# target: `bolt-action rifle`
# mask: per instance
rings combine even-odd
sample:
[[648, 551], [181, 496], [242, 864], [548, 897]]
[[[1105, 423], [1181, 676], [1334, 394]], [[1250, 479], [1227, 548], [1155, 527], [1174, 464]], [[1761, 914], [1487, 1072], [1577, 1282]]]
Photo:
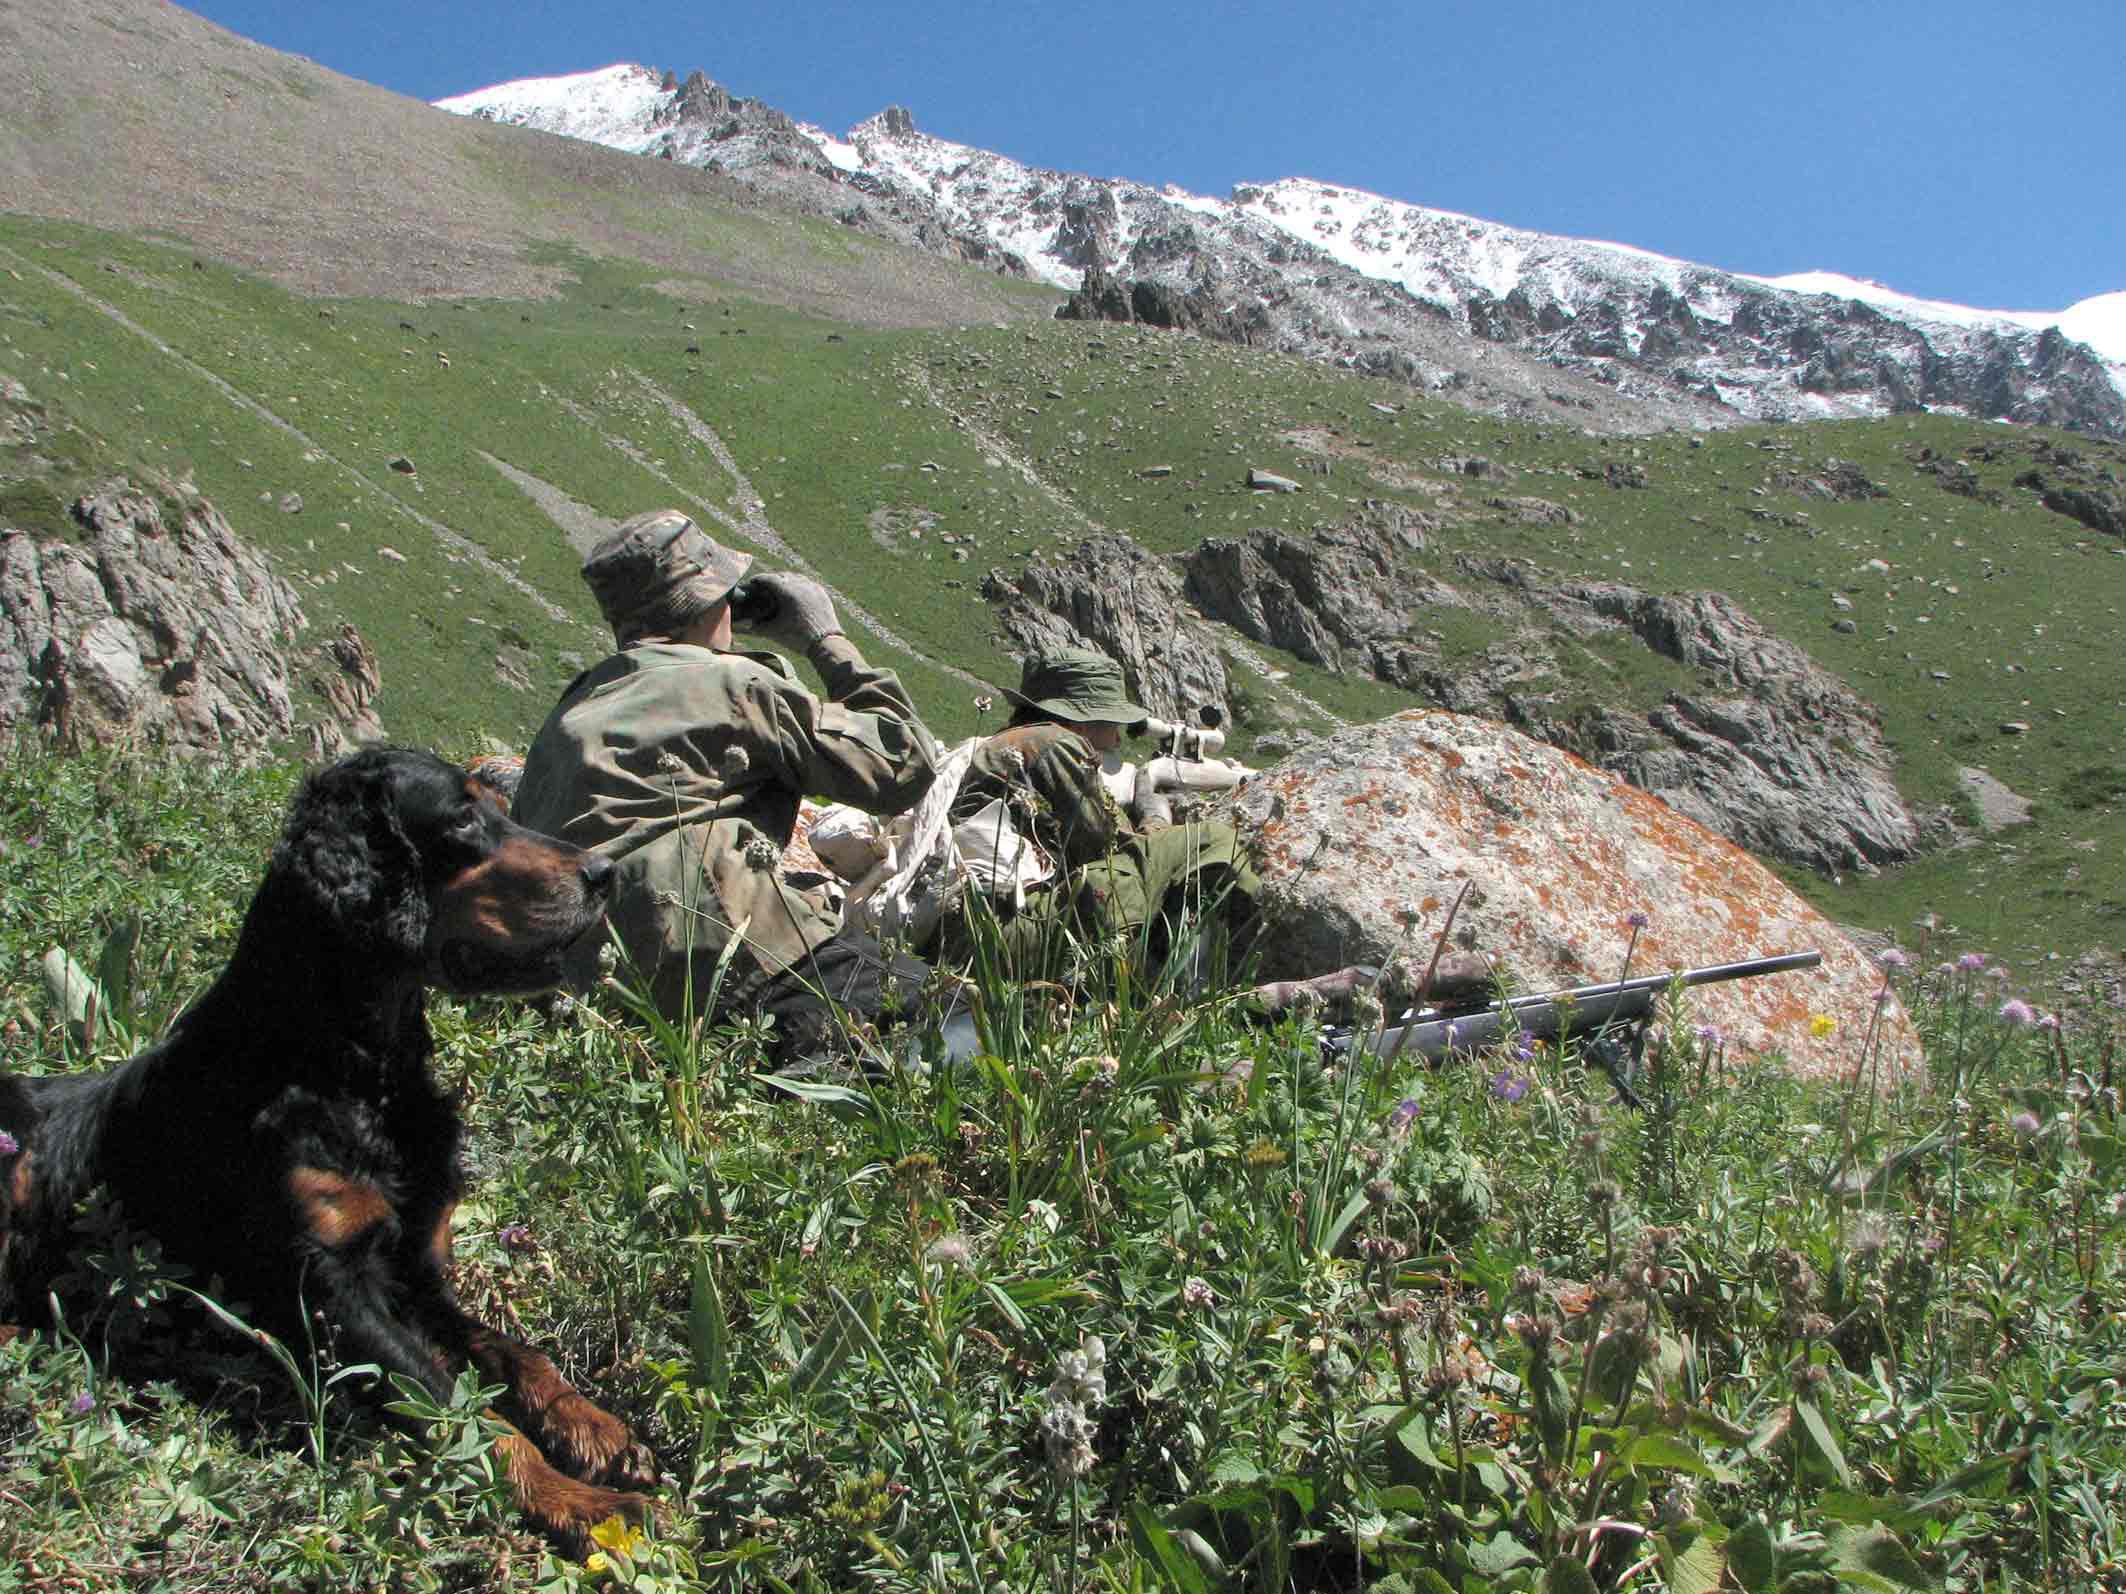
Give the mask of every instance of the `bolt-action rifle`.
[[1640, 1106], [1632, 1081], [1656, 1001], [1674, 982], [1689, 987], [1820, 966], [1822, 953], [1810, 950], [1762, 957], [1460, 1007], [1435, 1006], [1409, 1011], [1375, 1035], [1344, 1026], [1324, 1029], [1321, 1042], [1325, 1058], [1372, 1051], [1388, 1057], [1409, 1053], [1441, 1061], [1456, 1051], [1475, 1053], [1514, 1033], [1554, 1042], [1566, 1035], [1591, 1032], [1584, 1054], [1609, 1074], [1627, 1105]]

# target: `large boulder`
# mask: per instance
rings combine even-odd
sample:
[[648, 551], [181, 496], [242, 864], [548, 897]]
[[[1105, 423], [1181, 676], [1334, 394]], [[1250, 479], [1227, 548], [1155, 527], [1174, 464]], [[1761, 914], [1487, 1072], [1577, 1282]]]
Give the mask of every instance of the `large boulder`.
[[[1732, 1051], [1783, 1053], [1792, 1068], [1819, 1076], [1852, 1070], [1876, 1021], [1882, 975], [1847, 936], [1749, 855], [1646, 792], [1575, 757], [1496, 723], [1434, 710], [1416, 710], [1317, 741], [1247, 783], [1230, 803], [1233, 819], [1257, 841], [1273, 930], [1263, 937], [1266, 979], [1312, 974], [1352, 961], [1381, 963], [1401, 951], [1424, 957], [1464, 882], [1473, 887], [1454, 928], [1455, 942], [1497, 955], [1524, 992], [1616, 979], [1631, 939], [1630, 915], [1647, 915], [1630, 966], [1639, 975], [1813, 948], [1823, 953], [1823, 967], [1698, 988], [1690, 999], [1698, 1022], [1719, 1026]], [[1919, 1042], [1895, 1000], [1882, 1009], [1881, 1047], [1885, 1077], [1921, 1068]]]

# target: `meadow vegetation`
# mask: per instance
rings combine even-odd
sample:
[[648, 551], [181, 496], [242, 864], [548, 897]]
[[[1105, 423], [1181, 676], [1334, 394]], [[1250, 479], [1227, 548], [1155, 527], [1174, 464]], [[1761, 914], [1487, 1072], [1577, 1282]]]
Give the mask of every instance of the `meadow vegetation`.
[[[1847, 1076], [1809, 1085], [1730, 1053], [1677, 1002], [1663, 1016], [1636, 1114], [1569, 1047], [1323, 1067], [1311, 1019], [1250, 1026], [1227, 998], [1163, 991], [1114, 947], [1079, 991], [974, 981], [984, 1047], [975, 1065], [773, 1089], [754, 1078], [757, 1033], [644, 1023], [624, 986], [561, 1003], [433, 1003], [441, 1074], [464, 1093], [477, 1188], [458, 1223], [459, 1287], [477, 1311], [520, 1326], [654, 1445], [666, 1478], [649, 1533], [606, 1527], [590, 1563], [564, 1563], [518, 1529], [487, 1462], [478, 1390], [427, 1410], [429, 1442], [403, 1440], [352, 1393], [368, 1375], [231, 1333], [116, 1212], [83, 1210], [75, 1309], [62, 1332], [0, 1346], [0, 1589], [796, 1589], [1989, 1590], [2126, 1588], [2126, 1227], [2114, 1034], [2092, 1015], [2033, 1012], [1991, 957], [1911, 939], [1883, 973], [1927, 1031], [1930, 1077], [1883, 1083], [1856, 1034]], [[17, 746], [0, 769], [0, 1017], [10, 1066], [50, 1071], [121, 1057], [156, 1033], [224, 958], [293, 776], [278, 766], [243, 773]], [[104, 1011], [70, 1027], [43, 994], [38, 963], [55, 944], [102, 977]]]

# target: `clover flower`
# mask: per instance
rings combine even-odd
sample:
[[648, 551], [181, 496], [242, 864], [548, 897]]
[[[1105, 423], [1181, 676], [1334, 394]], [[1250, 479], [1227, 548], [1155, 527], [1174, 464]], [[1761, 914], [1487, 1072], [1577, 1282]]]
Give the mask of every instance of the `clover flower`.
[[1886, 971], [1904, 970], [1910, 968], [1910, 958], [1906, 953], [1895, 947], [1885, 949], [1879, 954], [1877, 960], [1879, 966]]
[[2037, 1114], [2026, 1109], [2013, 1115], [2010, 1121], [2011, 1127], [2019, 1138], [2026, 1141], [2035, 1138], [2042, 1126]]
[[1077, 1349], [1066, 1351], [1058, 1356], [1049, 1392], [1052, 1401], [1089, 1405], [1099, 1404], [1106, 1399], [1104, 1376], [1105, 1351], [1103, 1339], [1096, 1335], [1085, 1337]]
[[2036, 1028], [2042, 1032], [2056, 1034], [2062, 1028], [2062, 1021], [2059, 1014], [2055, 1012], [2049, 1012], [2036, 1019]]
[[0, 1157], [7, 1157], [15, 1155], [20, 1150], [19, 1143], [13, 1135], [4, 1130], [0, 1130]]
[[1955, 961], [1956, 972], [1975, 973], [1987, 967], [1988, 957], [1984, 953], [1973, 951], [1960, 955]]
[[1182, 1305], [1192, 1311], [1206, 1310], [1215, 1305], [1216, 1299], [1215, 1293], [1205, 1280], [1192, 1276], [1183, 1285], [1180, 1292], [1180, 1298]]
[[1724, 1042], [1724, 1035], [1719, 1026], [1708, 1023], [1696, 1027], [1694, 1033], [1697, 1040], [1703, 1045], [1709, 1048], [1717, 1048]]
[[2037, 1016], [2029, 1004], [2016, 997], [2003, 1002], [1998, 1010], [1999, 1018], [2012, 1027], [2021, 1028], [2036, 1024]]
[[1647, 928], [1650, 923], [1650, 917], [1644, 910], [1635, 910], [1626, 917], [1626, 923], [1632, 930], [1637, 931]]

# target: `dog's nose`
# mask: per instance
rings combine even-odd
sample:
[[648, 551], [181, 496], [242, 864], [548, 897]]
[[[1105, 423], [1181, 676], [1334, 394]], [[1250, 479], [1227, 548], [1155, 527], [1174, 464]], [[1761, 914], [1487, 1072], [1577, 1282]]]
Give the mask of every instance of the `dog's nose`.
[[615, 865], [611, 859], [598, 852], [586, 852], [580, 867], [581, 875], [587, 889], [594, 893], [603, 893], [610, 888], [615, 871]]

